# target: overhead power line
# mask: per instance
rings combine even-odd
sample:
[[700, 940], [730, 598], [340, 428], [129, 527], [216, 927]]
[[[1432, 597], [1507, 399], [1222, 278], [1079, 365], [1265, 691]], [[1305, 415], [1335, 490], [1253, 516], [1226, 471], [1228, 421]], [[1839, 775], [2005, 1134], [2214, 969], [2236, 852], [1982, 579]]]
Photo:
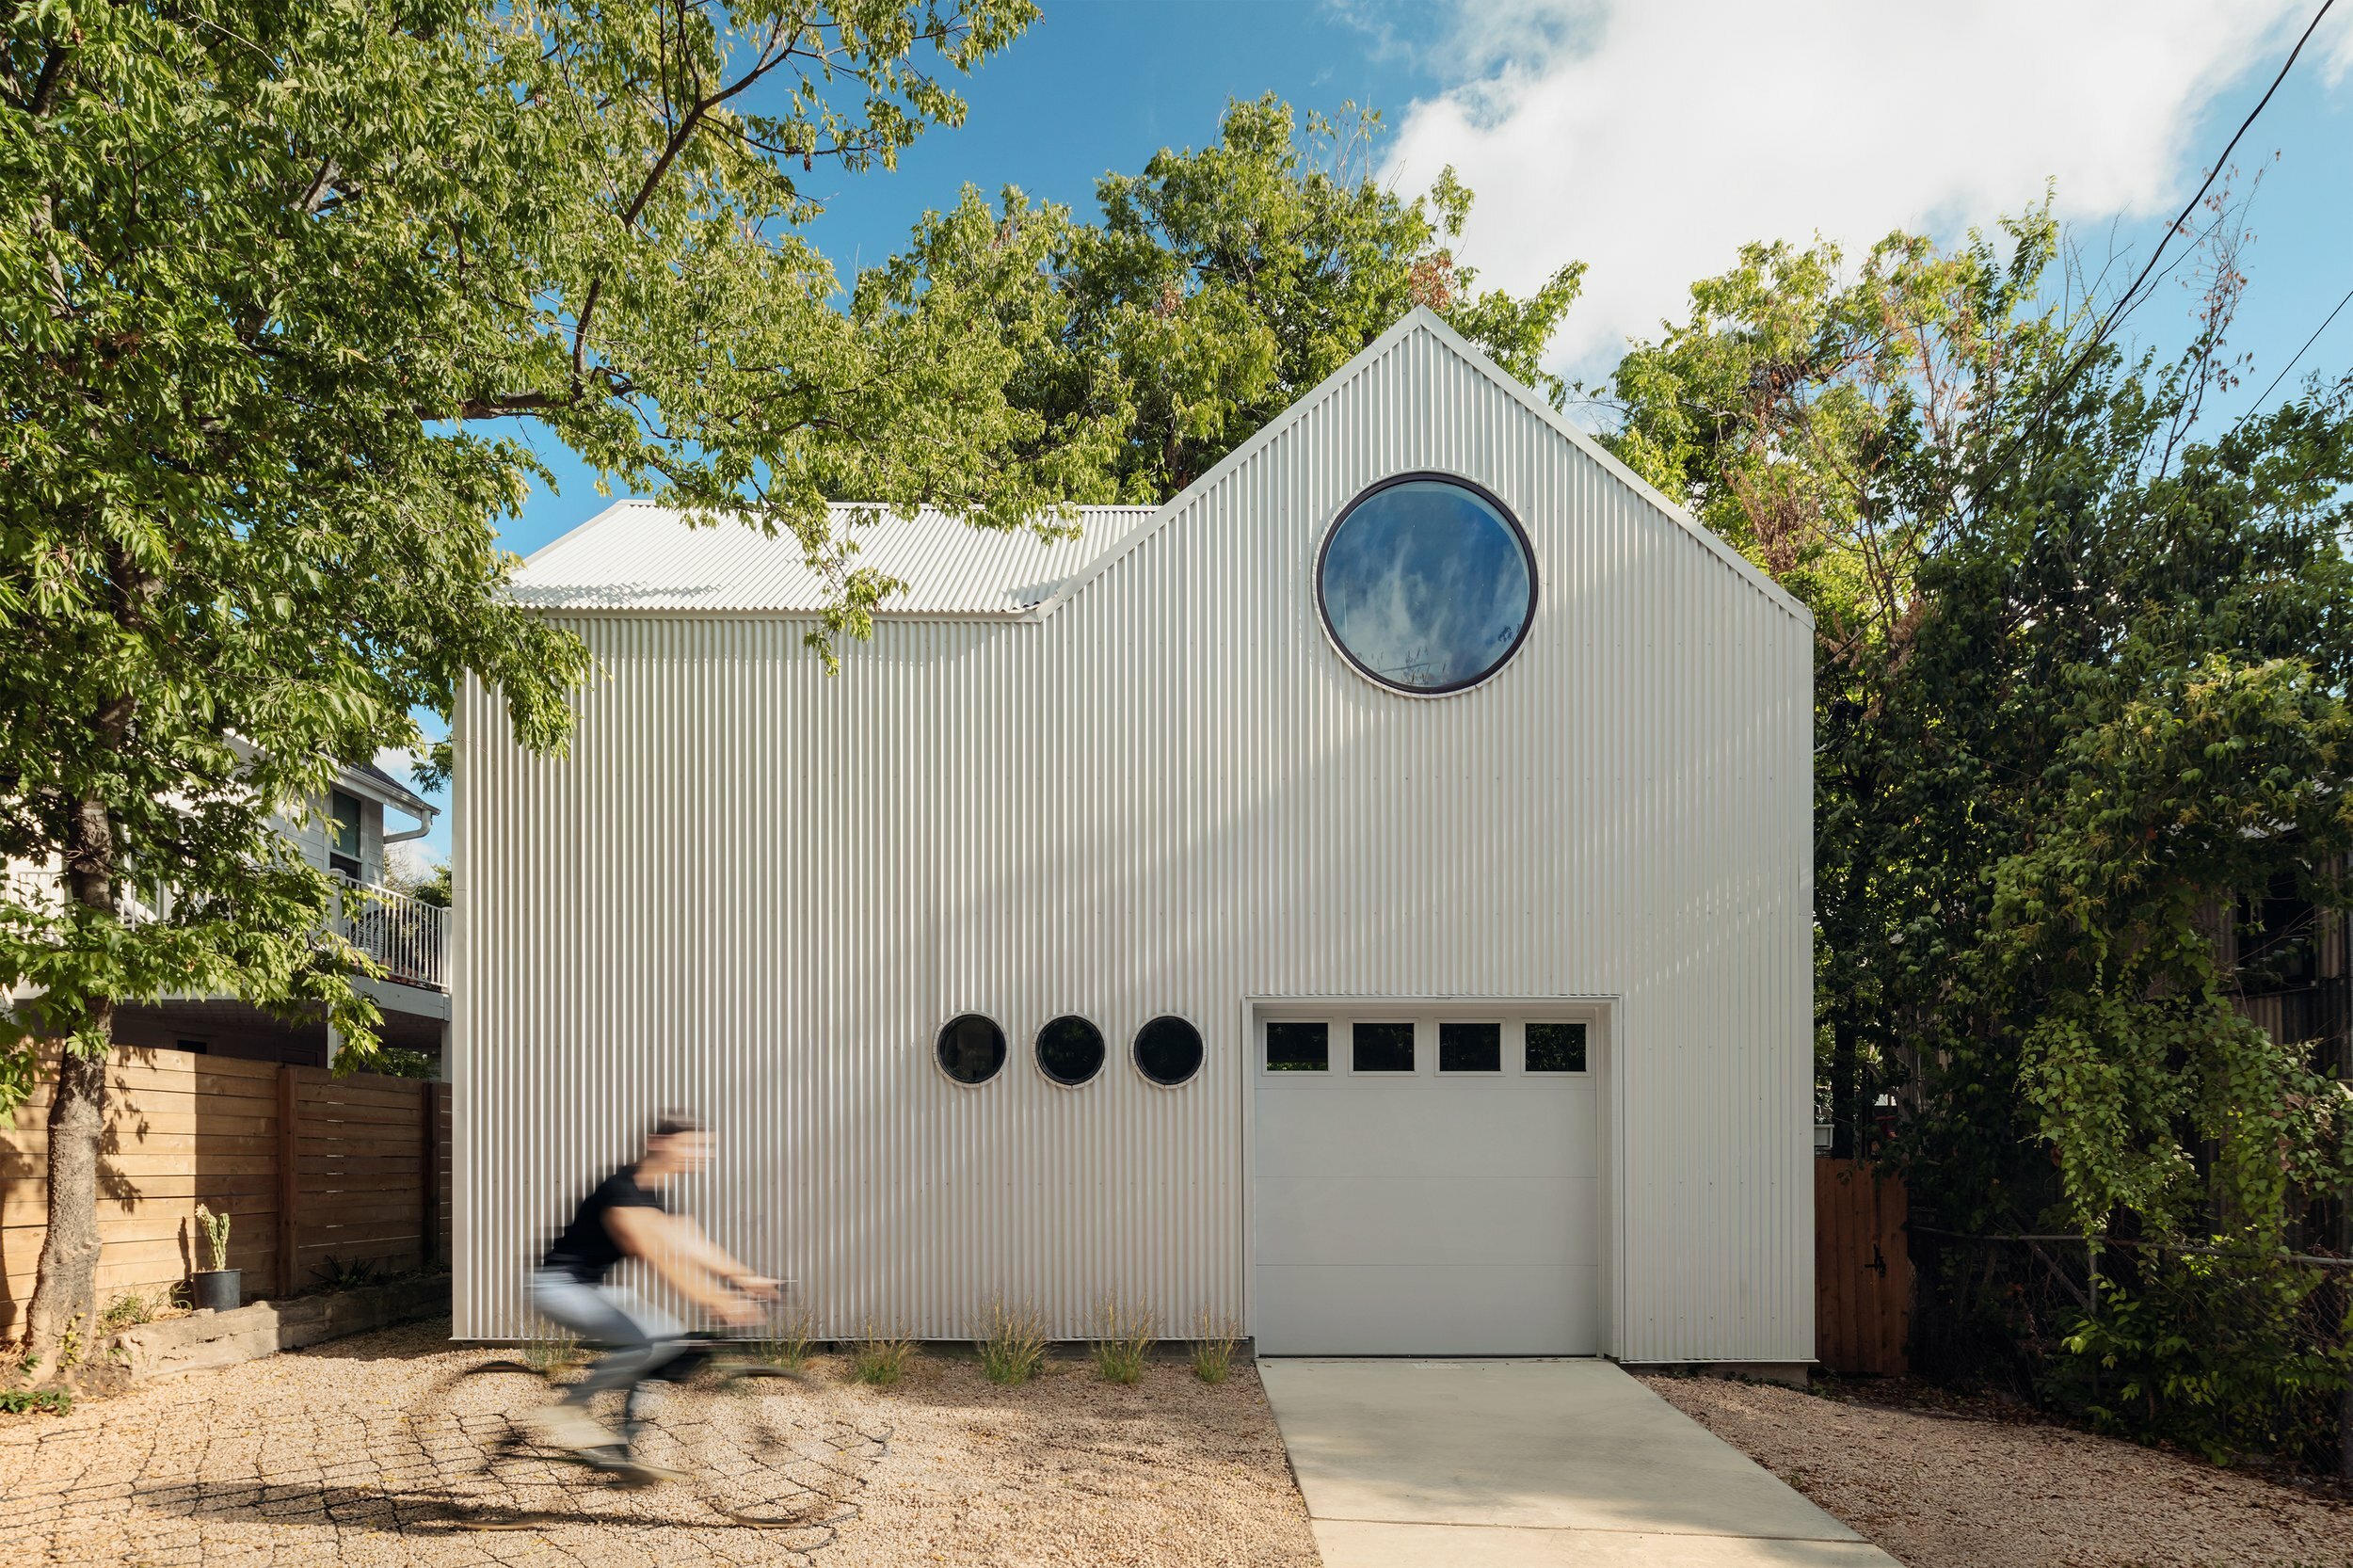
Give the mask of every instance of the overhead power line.
[[2288, 75], [2306, 43], [2331, 9], [2336, 0], [2324, 0], [2267, 88], [2216, 159], [2201, 185], [2171, 224], [2162, 233], [2146, 264], [2050, 391], [2039, 400], [2041, 412], [2053, 410], [2110, 334], [2140, 302], [2140, 291], [2154, 271], [2173, 237], [2184, 231], [2200, 202], [2203, 200], [2242, 138], [2264, 111]]
[[2353, 303], [2353, 288], [2346, 293], [2265, 390], [2230, 427], [2233, 432], [2249, 418], [2261, 409], [2263, 405], [2349, 303]]

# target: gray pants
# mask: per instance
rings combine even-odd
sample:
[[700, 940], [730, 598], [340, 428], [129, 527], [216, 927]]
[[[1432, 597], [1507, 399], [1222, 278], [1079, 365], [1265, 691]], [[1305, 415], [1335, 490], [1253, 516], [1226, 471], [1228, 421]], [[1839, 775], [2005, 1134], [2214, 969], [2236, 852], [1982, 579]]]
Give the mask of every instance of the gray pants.
[[683, 1326], [622, 1288], [583, 1283], [562, 1270], [543, 1269], [534, 1272], [529, 1287], [529, 1304], [538, 1313], [588, 1342], [611, 1347], [610, 1352], [594, 1362], [584, 1379], [568, 1389], [563, 1402], [584, 1405], [598, 1393], [610, 1389], [631, 1387], [652, 1374], [685, 1350]]

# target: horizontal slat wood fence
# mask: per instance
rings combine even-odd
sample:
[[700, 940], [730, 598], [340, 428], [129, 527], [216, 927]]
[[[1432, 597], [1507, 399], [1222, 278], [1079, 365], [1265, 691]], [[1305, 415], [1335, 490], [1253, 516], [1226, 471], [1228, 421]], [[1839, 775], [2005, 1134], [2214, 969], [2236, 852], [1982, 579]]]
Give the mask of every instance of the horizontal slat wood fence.
[[[100, 1162], [100, 1301], [169, 1288], [210, 1260], [193, 1211], [199, 1203], [232, 1216], [228, 1265], [243, 1270], [247, 1297], [282, 1297], [315, 1284], [325, 1260], [370, 1260], [395, 1269], [446, 1259], [451, 1224], [448, 1085], [162, 1050], [118, 1049], [107, 1061], [108, 1105]], [[11, 1333], [29, 1298], [46, 1225], [46, 1081], [32, 1099], [0, 1123], [0, 1338]]]
[[1877, 1175], [1869, 1165], [1850, 1160], [1816, 1159], [1817, 1358], [1827, 1369], [1846, 1374], [1896, 1375], [1906, 1372], [1913, 1279], [1905, 1230], [1909, 1196], [1900, 1178]]

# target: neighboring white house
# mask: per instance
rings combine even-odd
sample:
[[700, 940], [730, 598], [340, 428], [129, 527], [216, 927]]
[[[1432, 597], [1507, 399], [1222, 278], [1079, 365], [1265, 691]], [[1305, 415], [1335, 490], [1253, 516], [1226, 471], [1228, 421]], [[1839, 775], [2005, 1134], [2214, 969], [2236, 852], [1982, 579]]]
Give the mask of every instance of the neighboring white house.
[[492, 694], [467, 693], [457, 713], [456, 1324], [460, 1337], [521, 1334], [524, 1269], [568, 1200], [666, 1105], [699, 1109], [721, 1136], [718, 1168], [684, 1197], [728, 1245], [796, 1279], [824, 1335], [967, 1336], [992, 1299], [1035, 1304], [1058, 1336], [1088, 1336], [1105, 1297], [1149, 1308], [1166, 1336], [1228, 1319], [1271, 1352], [1609, 1354], [1629, 1361], [1804, 1362], [1812, 1356], [1811, 621], [1800, 606], [1425, 312], [1416, 312], [1165, 507], [1089, 511], [1081, 539], [1048, 547], [927, 517], [874, 526], [864, 557], [913, 584], [831, 679], [803, 643], [823, 593], [794, 545], [623, 502], [532, 557], [514, 592], [585, 638], [598, 659], [568, 757], [524, 755]]
[[[439, 809], [380, 767], [365, 763], [342, 766], [325, 798], [307, 810], [273, 818], [273, 826], [296, 843], [308, 864], [341, 878], [346, 888], [334, 919], [343, 934], [370, 954], [384, 972], [381, 979], [361, 978], [357, 984], [379, 1003], [384, 1043], [440, 1057], [449, 1032], [447, 912], [385, 885], [385, 847], [424, 837]], [[114, 1028], [116, 1041], [131, 1048], [172, 1049], [246, 1059], [328, 1065], [334, 1047], [324, 1018], [288, 1019], [228, 997], [190, 994], [118, 1007]], [[61, 896], [56, 868], [10, 863], [8, 872], [19, 897], [53, 900]], [[124, 912], [134, 920], [155, 913], [134, 895]], [[411, 820], [388, 830], [388, 810]]]

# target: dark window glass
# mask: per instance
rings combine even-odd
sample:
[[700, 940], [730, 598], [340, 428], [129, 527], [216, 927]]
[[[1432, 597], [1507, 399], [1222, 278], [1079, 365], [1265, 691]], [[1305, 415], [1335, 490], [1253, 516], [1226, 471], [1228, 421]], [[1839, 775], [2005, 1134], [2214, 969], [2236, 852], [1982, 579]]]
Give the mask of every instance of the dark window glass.
[[1041, 1069], [1055, 1081], [1067, 1085], [1079, 1085], [1098, 1074], [1107, 1054], [1102, 1034], [1093, 1023], [1082, 1017], [1067, 1016], [1052, 1020], [1040, 1031], [1036, 1042], [1036, 1057]]
[[980, 1084], [994, 1077], [1005, 1061], [1006, 1046], [1002, 1031], [993, 1020], [977, 1014], [966, 1014], [952, 1020], [940, 1030], [936, 1047], [940, 1066], [956, 1081], [967, 1084]]
[[1582, 1072], [1587, 1070], [1586, 1025], [1582, 1023], [1532, 1022], [1527, 1025], [1526, 1070], [1532, 1073]]
[[1267, 1023], [1267, 1066], [1269, 1071], [1328, 1071], [1329, 1063], [1329, 1025], [1321, 1021], [1275, 1021]]
[[1535, 606], [1535, 572], [1526, 537], [1500, 504], [1467, 483], [1433, 476], [1413, 476], [1374, 486], [1351, 504], [1328, 535], [1318, 567], [1318, 592], [1324, 618], [1336, 642], [1361, 670], [1384, 683], [1414, 693], [1442, 693], [1477, 683], [1508, 661], [1528, 630]]
[[1443, 1022], [1439, 1025], [1440, 1072], [1493, 1073], [1501, 1072], [1501, 1027], [1499, 1023]]
[[1353, 1025], [1353, 1067], [1355, 1072], [1410, 1072], [1414, 1070], [1414, 1025], [1409, 1022], [1358, 1022]]
[[332, 791], [330, 794], [330, 813], [327, 826], [329, 871], [356, 879], [360, 875], [362, 807], [359, 799], [340, 791]]
[[1200, 1069], [1205, 1052], [1200, 1033], [1190, 1022], [1176, 1016], [1160, 1016], [1150, 1021], [1140, 1030], [1134, 1041], [1134, 1058], [1139, 1070], [1153, 1082], [1173, 1087], [1187, 1080]]

